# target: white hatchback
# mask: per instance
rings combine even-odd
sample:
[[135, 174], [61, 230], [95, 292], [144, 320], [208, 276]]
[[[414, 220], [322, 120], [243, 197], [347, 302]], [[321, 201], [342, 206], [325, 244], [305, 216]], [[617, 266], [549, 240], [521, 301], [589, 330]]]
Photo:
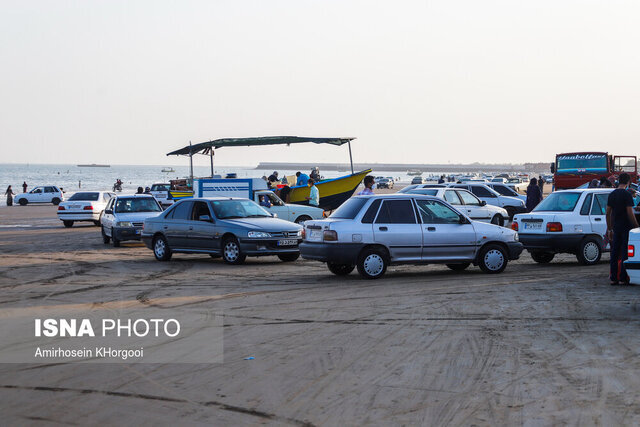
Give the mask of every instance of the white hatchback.
[[586, 265], [593, 265], [600, 261], [602, 252], [609, 250], [609, 243], [606, 237], [606, 212], [607, 200], [612, 188], [580, 189], [557, 191], [546, 197], [532, 212], [525, 214], [519, 214], [514, 217], [512, 228], [519, 232], [520, 240], [536, 262], [541, 263], [548, 263], [553, 259], [556, 253], [568, 253], [575, 254], [580, 263]]
[[62, 190], [56, 186], [39, 186], [26, 193], [21, 193], [15, 197], [14, 202], [22, 206], [24, 206], [30, 203], [50, 203], [57, 205], [63, 201], [64, 201], [64, 196]]
[[58, 218], [62, 221], [65, 227], [72, 227], [75, 222], [83, 222], [81, 221], [93, 222], [96, 226], [100, 226], [100, 218], [108, 202], [115, 194], [110, 192], [94, 191], [88, 191], [84, 192], [78, 192], [72, 195], [68, 200], [61, 203], [58, 207], [57, 214]]

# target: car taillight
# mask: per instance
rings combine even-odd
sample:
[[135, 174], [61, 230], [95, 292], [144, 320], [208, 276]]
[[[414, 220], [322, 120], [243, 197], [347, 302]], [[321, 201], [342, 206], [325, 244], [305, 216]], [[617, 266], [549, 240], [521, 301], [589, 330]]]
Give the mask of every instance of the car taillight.
[[563, 230], [562, 224], [558, 222], [549, 222], [548, 224], [547, 222], [546, 231], [549, 232], [562, 232]]
[[85, 210], [93, 210], [93, 206], [91, 205], [87, 205], [89, 206], [86, 206], [82, 209]]
[[515, 231], [519, 231], [519, 227], [518, 222], [514, 221], [511, 226], [511, 229]]
[[635, 253], [635, 246], [630, 244], [629, 246], [628, 244], [628, 257], [634, 257]]
[[338, 240], [338, 236], [336, 231], [332, 230], [325, 230], [323, 234], [323, 240], [326, 241], [336, 241]]
[[306, 235], [306, 232], [304, 226], [303, 229], [301, 231], [301, 235], [302, 239], [305, 239]]
[[65, 207], [63, 206], [58, 206], [58, 210], [57, 208], [58, 211], [65, 210]]

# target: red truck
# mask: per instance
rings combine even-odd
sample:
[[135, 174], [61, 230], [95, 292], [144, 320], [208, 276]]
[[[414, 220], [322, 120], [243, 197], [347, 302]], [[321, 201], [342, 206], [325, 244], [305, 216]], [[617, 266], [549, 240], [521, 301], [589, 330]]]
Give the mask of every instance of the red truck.
[[624, 172], [628, 173], [631, 177], [632, 182], [638, 182], [637, 156], [625, 156], [611, 155], [606, 152], [577, 152], [575, 153], [567, 153], [557, 154], [555, 163], [551, 164], [551, 171], [554, 175], [554, 182], [556, 190], [576, 188], [595, 179], [600, 180], [603, 176], [613, 182], [616, 180], [620, 173]]

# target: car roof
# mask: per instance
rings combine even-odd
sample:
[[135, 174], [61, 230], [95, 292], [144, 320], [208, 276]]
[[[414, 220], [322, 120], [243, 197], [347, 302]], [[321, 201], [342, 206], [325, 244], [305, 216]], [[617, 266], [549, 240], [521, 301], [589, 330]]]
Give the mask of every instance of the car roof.
[[395, 198], [406, 198], [408, 197], [426, 199], [441, 200], [434, 196], [418, 194], [408, 192], [406, 193], [399, 193], [383, 194], [369, 195], [353, 196], [353, 198], [376, 199], [384, 198], [388, 198], [392, 199]]
[[556, 193], [571, 192], [609, 192], [615, 190], [616, 188], [611, 187], [609, 188], [586, 188], [578, 189], [580, 188], [572, 189], [558, 190], [554, 192], [550, 194]]
[[153, 195], [149, 194], [129, 194], [127, 195], [116, 195], [116, 198], [153, 198], [155, 199]]
[[251, 199], [239, 197], [225, 197], [218, 196], [214, 197], [196, 197], [190, 198], [187, 200], [204, 201], [219, 201], [238, 200], [247, 200], [251, 201]]

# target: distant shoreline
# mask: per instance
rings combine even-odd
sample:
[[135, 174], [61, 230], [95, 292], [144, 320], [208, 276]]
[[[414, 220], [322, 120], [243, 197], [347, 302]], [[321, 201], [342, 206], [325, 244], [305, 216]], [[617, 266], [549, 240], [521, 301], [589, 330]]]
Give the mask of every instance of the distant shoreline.
[[[400, 171], [405, 172], [411, 170], [415, 170], [424, 172], [530, 172], [549, 173], [549, 163], [502, 164], [406, 164], [374, 163], [354, 163], [353, 167], [356, 172], [370, 168], [374, 170], [385, 171]], [[269, 169], [277, 170], [281, 169], [288, 170], [309, 170], [317, 166], [320, 170], [345, 171], [350, 171], [351, 168], [349, 163], [297, 163], [275, 162], [261, 162], [254, 169], [258, 170]]]

